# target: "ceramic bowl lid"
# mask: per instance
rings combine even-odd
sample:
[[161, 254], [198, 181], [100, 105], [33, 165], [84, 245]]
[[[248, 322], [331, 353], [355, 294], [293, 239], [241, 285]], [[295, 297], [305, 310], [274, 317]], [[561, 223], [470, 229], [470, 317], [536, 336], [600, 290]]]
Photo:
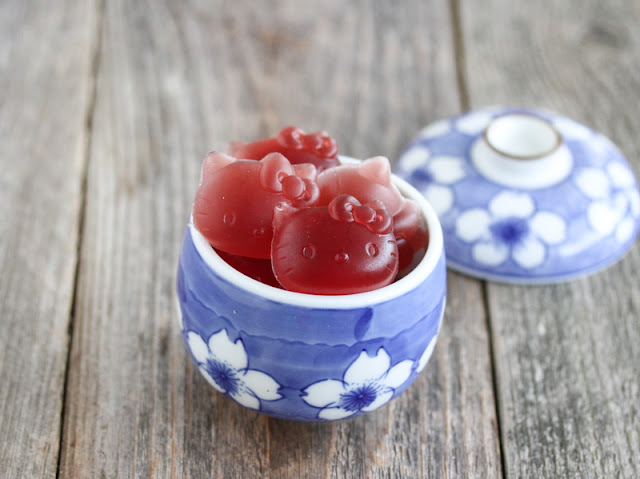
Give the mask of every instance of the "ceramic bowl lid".
[[439, 217], [443, 228], [448, 267], [484, 279], [515, 283], [550, 283], [563, 281], [595, 272], [620, 259], [633, 242], [638, 232], [640, 220], [640, 194], [632, 171], [619, 149], [607, 138], [568, 118], [544, 111], [509, 108], [490, 108], [470, 112], [437, 122], [423, 129], [400, 157], [395, 173], [417, 187], [431, 203]]

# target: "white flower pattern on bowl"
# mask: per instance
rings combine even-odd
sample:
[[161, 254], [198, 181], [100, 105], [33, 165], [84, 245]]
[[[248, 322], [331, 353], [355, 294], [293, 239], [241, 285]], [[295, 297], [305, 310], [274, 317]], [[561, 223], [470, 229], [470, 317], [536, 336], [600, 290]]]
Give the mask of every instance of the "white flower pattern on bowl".
[[625, 243], [630, 239], [634, 231], [635, 220], [640, 214], [640, 197], [636, 188], [633, 175], [629, 168], [619, 162], [609, 162], [603, 170], [592, 168], [586, 168], [577, 173], [575, 183], [583, 193], [592, 200], [587, 209], [587, 217], [589, 225], [593, 230], [603, 236], [614, 234], [616, 239], [619, 243]]
[[374, 410], [390, 401], [396, 389], [404, 383], [409, 377], [415, 362], [411, 360], [403, 360], [391, 368], [391, 358], [384, 348], [380, 348], [375, 356], [371, 357], [363, 350], [344, 372], [342, 380], [328, 379], [317, 382], [303, 389], [303, 400], [309, 405], [320, 409], [318, 415], [320, 419], [332, 420], [346, 418], [362, 411], [366, 412]]
[[547, 246], [562, 243], [566, 236], [566, 223], [559, 215], [546, 211], [536, 211], [534, 201], [527, 193], [504, 191], [494, 196], [489, 203], [488, 209], [473, 208], [463, 212], [456, 221], [456, 234], [461, 240], [471, 244], [471, 254], [476, 262], [492, 266], [501, 265], [511, 257], [518, 266], [525, 269], [532, 269], [542, 264], [546, 260]]
[[270, 376], [260, 371], [248, 369], [248, 358], [241, 338], [233, 342], [229, 339], [226, 329], [222, 330], [210, 336], [207, 344], [196, 332], [189, 331], [187, 335], [187, 342], [190, 350], [198, 365], [200, 372], [213, 387], [220, 392], [227, 395], [242, 405], [251, 409], [260, 410], [260, 400], [273, 401], [282, 397], [278, 392], [280, 385]]

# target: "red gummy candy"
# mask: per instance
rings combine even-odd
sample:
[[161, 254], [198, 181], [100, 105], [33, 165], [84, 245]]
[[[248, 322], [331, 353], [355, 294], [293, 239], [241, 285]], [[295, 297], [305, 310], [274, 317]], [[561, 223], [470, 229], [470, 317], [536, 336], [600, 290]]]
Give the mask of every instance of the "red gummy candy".
[[381, 200], [384, 204], [387, 211], [393, 216], [402, 208], [405, 200], [396, 186], [392, 184], [390, 164], [387, 158], [379, 156], [364, 161], [358, 164], [346, 164], [324, 171], [318, 175], [317, 182], [320, 189], [320, 197], [317, 205], [328, 205], [331, 200], [341, 194], [349, 194], [359, 199], [363, 204], [376, 200]]
[[205, 237], [213, 247], [232, 254], [254, 258], [269, 258], [273, 233], [272, 224], [274, 206], [282, 202], [299, 207], [315, 205], [319, 194], [315, 181], [317, 169], [311, 164], [293, 165], [280, 153], [271, 153], [259, 161], [247, 160], [239, 160], [223, 154], [211, 152], [205, 160], [202, 170], [202, 180], [194, 201], [193, 216], [195, 226]]
[[281, 130], [275, 138], [270, 138], [249, 143], [235, 142], [230, 143], [228, 150], [229, 154], [237, 158], [257, 160], [272, 152], [278, 152], [284, 155], [293, 164], [311, 163], [316, 167], [318, 172], [339, 165], [337, 154], [338, 150], [336, 141], [325, 132], [321, 131], [307, 134], [299, 128], [290, 126]]
[[251, 278], [265, 284], [282, 289], [282, 287], [275, 278], [270, 259], [254, 258], [250, 258], [232, 254], [216, 249], [216, 251], [221, 258], [228, 264], [238, 271]]
[[390, 284], [395, 278], [398, 268], [398, 252], [393, 230], [393, 220], [381, 202], [377, 201], [362, 205], [356, 198], [348, 195], [339, 195], [327, 206], [298, 209], [285, 204], [277, 205], [274, 216], [274, 234], [272, 246], [272, 260], [273, 270], [278, 281], [287, 290], [313, 294], [338, 295], [358, 293], [373, 290]]
[[402, 209], [393, 217], [395, 234], [399, 253], [399, 270], [397, 280], [410, 272], [424, 256], [429, 242], [429, 236], [426, 223], [417, 204], [410, 200], [406, 200], [403, 205]]
[[378, 200], [383, 202], [388, 212], [393, 215], [394, 231], [398, 245], [399, 255], [399, 277], [403, 276], [411, 270], [424, 255], [428, 241], [428, 234], [425, 221], [416, 203], [403, 197], [397, 187], [391, 183], [391, 168], [387, 158], [378, 156], [356, 164], [347, 164], [325, 171], [318, 175], [317, 182], [320, 189], [320, 197], [317, 205], [325, 205], [338, 195], [346, 193], [353, 195], [363, 202]]

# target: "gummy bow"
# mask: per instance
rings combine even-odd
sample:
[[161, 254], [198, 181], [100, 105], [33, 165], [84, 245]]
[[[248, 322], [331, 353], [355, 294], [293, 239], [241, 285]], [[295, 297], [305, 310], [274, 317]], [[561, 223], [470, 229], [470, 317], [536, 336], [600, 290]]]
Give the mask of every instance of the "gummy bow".
[[324, 158], [334, 158], [337, 154], [338, 149], [337, 142], [324, 131], [320, 131], [307, 134], [300, 128], [294, 126], [290, 126], [282, 129], [279, 133], [276, 138], [279, 144], [284, 147], [296, 150], [304, 150], [315, 153]]
[[369, 231], [378, 234], [385, 234], [390, 233], [393, 229], [393, 219], [386, 209], [383, 203], [378, 200], [362, 205], [354, 196], [343, 194], [335, 197], [328, 206], [330, 216], [337, 221], [348, 222], [354, 222], [366, 226]]
[[316, 202], [319, 196], [319, 189], [315, 181], [316, 173], [316, 168], [311, 164], [292, 165], [286, 157], [279, 153], [270, 153], [260, 161], [260, 184], [268, 191], [275, 193], [280, 193], [287, 199], [291, 201], [293, 205], [299, 207], [304, 206], [308, 206]]

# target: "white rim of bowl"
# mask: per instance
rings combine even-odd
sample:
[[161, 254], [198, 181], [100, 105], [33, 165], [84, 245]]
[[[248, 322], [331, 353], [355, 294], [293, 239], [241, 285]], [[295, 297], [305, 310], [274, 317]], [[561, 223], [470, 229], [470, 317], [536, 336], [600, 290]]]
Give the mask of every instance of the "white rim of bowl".
[[[423, 196], [407, 182], [392, 174], [392, 181], [404, 196], [415, 201], [425, 217], [429, 234], [429, 243], [424, 257], [409, 274], [385, 287], [367, 292], [344, 295], [317, 295], [283, 290], [264, 284], [241, 273], [221, 259], [205, 238], [195, 227], [192, 221], [189, 222], [189, 230], [196, 249], [209, 268], [215, 271], [235, 286], [257, 295], [265, 299], [294, 306], [323, 309], [352, 309], [381, 303], [403, 295], [414, 289], [426, 279], [434, 270], [443, 252], [443, 236], [441, 227], [435, 211]], [[344, 163], [352, 163], [358, 161], [347, 157], [340, 157]]]

